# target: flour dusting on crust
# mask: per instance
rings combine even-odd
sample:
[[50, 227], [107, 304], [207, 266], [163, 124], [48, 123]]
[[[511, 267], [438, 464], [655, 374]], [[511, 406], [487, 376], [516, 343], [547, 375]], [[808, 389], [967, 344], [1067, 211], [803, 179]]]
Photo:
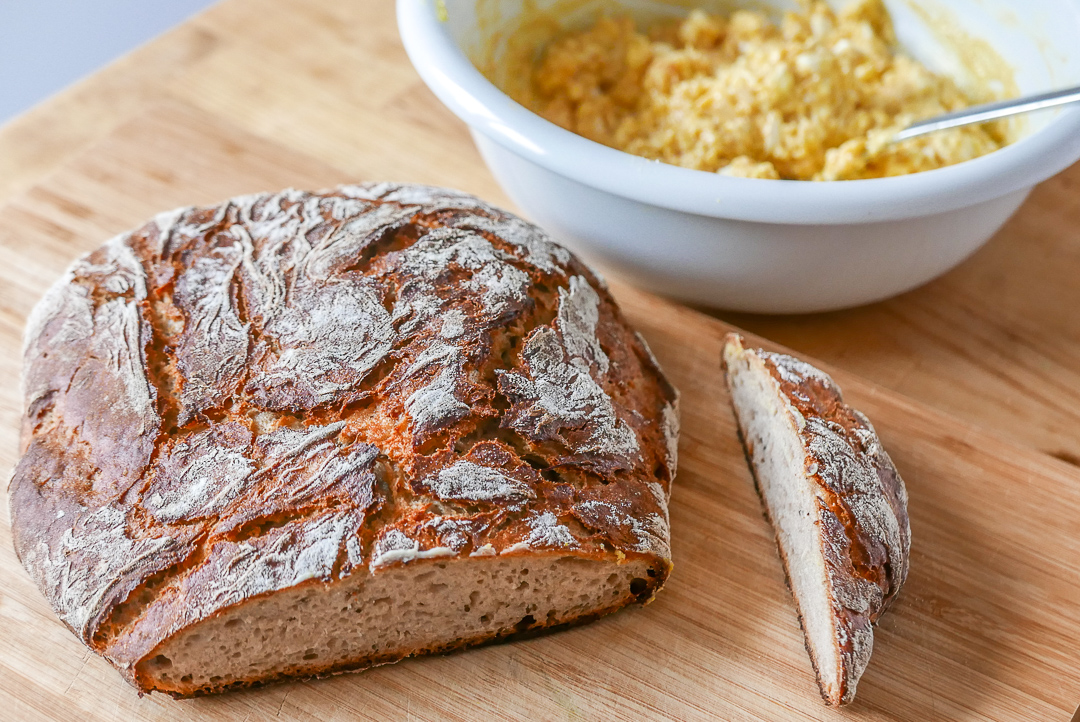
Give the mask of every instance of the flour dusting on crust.
[[233, 423], [196, 433], [168, 446], [152, 471], [150, 485], [143, 497], [143, 506], [160, 521], [165, 524], [217, 515], [246, 491], [256, 464], [249, 456], [252, 435], [245, 426]]
[[559, 522], [555, 514], [549, 511], [538, 514], [534, 513], [527, 519], [528, 533], [522, 541], [502, 550], [501, 554], [509, 554], [526, 551], [537, 550], [567, 549], [579, 547], [578, 540], [567, 526]]
[[799, 384], [808, 379], [812, 379], [827, 385], [839, 393], [838, 388], [832, 378], [828, 374], [814, 366], [788, 355], [773, 352], [761, 351], [760, 356], [770, 362], [782, 381], [795, 385]]
[[620, 460], [632, 459], [638, 455], [639, 448], [636, 436], [625, 421], [617, 416], [611, 398], [592, 376], [592, 365], [606, 369], [609, 363], [595, 336], [598, 297], [583, 277], [573, 277], [568, 292], [560, 289], [558, 331], [549, 327], [538, 328], [527, 340], [522, 355], [528, 370], [527, 374], [499, 371], [499, 389], [513, 401], [510, 426], [536, 439], [558, 439], [578, 455], [600, 455]]
[[419, 541], [406, 536], [400, 530], [392, 529], [376, 543], [372, 563], [373, 570], [396, 563], [406, 563], [419, 559], [454, 556], [458, 553], [452, 547], [437, 547], [421, 550]]
[[233, 296], [234, 275], [244, 256], [239, 244], [215, 247], [209, 254], [196, 260], [177, 280], [173, 301], [185, 315], [185, 327], [175, 351], [178, 366], [185, 379], [180, 398], [181, 408], [178, 423], [183, 424], [205, 409], [214, 405], [219, 398], [234, 392], [244, 373], [249, 344], [249, 325], [240, 320]]
[[26, 559], [27, 565], [39, 570], [38, 584], [53, 601], [59, 617], [79, 635], [87, 639], [92, 632], [92, 622], [105, 612], [105, 599], [115, 586], [126, 580], [134, 573], [153, 573], [175, 561], [174, 554], [183, 543], [170, 536], [134, 539], [127, 534], [125, 527], [125, 511], [110, 505], [86, 513], [52, 545], [44, 540], [35, 545]]
[[432, 478], [427, 481], [434, 494], [440, 499], [449, 500], [481, 501], [526, 499], [536, 496], [526, 484], [493, 468], [482, 466], [467, 460], [461, 460], [441, 470]]

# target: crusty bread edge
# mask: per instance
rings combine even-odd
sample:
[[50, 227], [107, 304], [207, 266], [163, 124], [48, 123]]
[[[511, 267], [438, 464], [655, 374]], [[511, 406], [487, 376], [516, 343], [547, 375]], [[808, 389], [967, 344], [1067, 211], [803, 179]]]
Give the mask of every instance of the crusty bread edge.
[[[817, 658], [810, 645], [800, 601], [794, 593], [789, 570], [789, 561], [781, 544], [775, 523], [771, 516], [743, 430], [743, 423], [732, 398], [730, 406], [736, 419], [736, 430], [761, 508], [762, 516], [769, 525], [778, 554], [782, 563], [785, 585], [789, 592], [794, 603], [803, 639], [803, 646], [811, 663], [820, 696], [826, 705], [837, 707], [850, 703], [855, 697], [848, 682], [852, 672], [847, 662], [848, 657], [837, 644], [841, 669], [838, 676], [840, 685], [839, 694], [834, 696], [829, 694], [823, 682]], [[721, 367], [724, 373], [725, 383], [730, 395], [731, 389], [731, 378], [724, 353], [721, 352]], [[740, 334], [728, 333], [725, 338], [723, 349], [734, 340], [746, 351], [753, 352], [743, 346], [744, 339]], [[827, 574], [822, 581], [827, 587], [828, 597], [835, 605], [836, 601], [831, 580]]]

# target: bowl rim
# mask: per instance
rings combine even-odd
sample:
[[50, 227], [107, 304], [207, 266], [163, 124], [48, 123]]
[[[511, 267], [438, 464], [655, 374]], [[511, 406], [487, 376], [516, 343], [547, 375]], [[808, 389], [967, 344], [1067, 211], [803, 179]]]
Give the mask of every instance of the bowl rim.
[[824, 182], [738, 178], [680, 167], [613, 149], [557, 126], [512, 100], [481, 73], [451, 37], [445, 22], [440, 21], [435, 0], [397, 0], [397, 21], [406, 53], [424, 82], [449, 109], [470, 127], [508, 150], [548, 170], [601, 191], [667, 209], [717, 218], [787, 224], [846, 224], [888, 221], [939, 214], [986, 202], [1036, 185], [1080, 160], [1080, 107], [1067, 107], [1041, 129], [1001, 149], [977, 158], [937, 169], [895, 177]]

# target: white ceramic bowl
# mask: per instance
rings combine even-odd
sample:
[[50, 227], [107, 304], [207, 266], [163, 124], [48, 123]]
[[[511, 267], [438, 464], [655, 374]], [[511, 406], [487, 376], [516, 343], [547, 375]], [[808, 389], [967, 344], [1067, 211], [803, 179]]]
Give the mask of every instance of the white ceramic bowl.
[[[777, 181], [727, 177], [655, 162], [602, 146], [558, 127], [520, 106], [488, 81], [470, 61], [526, 4], [547, 7], [567, 0], [445, 0], [443, 20], [435, 0], [397, 0], [398, 23], [406, 51], [425, 82], [446, 105], [467, 124], [488, 166], [508, 194], [531, 218], [590, 261], [644, 288], [676, 298], [734, 310], [772, 313], [821, 311], [874, 302], [916, 287], [954, 267], [991, 237], [1023, 202], [1032, 187], [1080, 159], [1080, 109], [1070, 108], [1030, 116], [1022, 139], [992, 154], [942, 169], [894, 178], [836, 182]], [[913, 12], [909, 0], [887, 2], [904, 48], [934, 69], [950, 73], [949, 54], [936, 39], [941, 28], [927, 28], [925, 18], [944, 12], [961, 19], [964, 31], [991, 44], [1011, 67], [1022, 94], [1080, 83], [1080, 5], [1074, 0], [916, 0], [925, 12]], [[618, 0], [637, 14], [654, 0]]]

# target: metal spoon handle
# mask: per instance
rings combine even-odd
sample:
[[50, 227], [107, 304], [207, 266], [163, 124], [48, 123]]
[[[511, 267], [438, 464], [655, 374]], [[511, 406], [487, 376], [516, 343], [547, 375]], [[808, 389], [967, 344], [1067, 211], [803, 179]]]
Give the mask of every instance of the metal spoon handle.
[[1080, 86], [1045, 93], [974, 106], [914, 123], [895, 135], [894, 141], [900, 141], [940, 130], [985, 122], [1022, 113], [1080, 101]]

